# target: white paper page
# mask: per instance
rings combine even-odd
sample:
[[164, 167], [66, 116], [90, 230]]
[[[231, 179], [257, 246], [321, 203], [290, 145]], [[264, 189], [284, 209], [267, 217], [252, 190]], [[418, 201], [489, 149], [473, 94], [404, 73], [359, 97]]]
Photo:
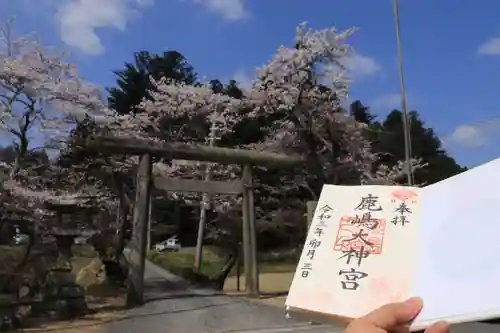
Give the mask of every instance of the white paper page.
[[412, 288], [412, 294], [420, 296], [424, 299], [424, 309], [415, 322], [415, 326], [431, 323], [441, 319], [446, 319], [455, 322], [471, 321], [500, 316], [500, 216], [498, 212], [500, 205], [500, 159], [493, 161], [446, 180], [421, 189], [421, 216], [419, 244], [415, 280], [415, 284]]
[[390, 186], [343, 186], [325, 185], [321, 194], [301, 257], [287, 298], [286, 305], [294, 308], [352, 318], [361, 316], [386, 303], [406, 299], [410, 294], [414, 273], [419, 222], [419, 206], [418, 189]]

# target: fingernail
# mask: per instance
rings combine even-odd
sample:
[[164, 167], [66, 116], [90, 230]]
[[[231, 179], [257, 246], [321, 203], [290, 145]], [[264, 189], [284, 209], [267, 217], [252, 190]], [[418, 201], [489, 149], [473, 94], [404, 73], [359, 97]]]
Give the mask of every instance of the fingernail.
[[422, 307], [423, 303], [423, 300], [419, 297], [412, 297], [403, 302], [405, 305], [409, 306]]
[[413, 315], [411, 316], [417, 316], [423, 308], [423, 302], [421, 298], [419, 297], [412, 297], [403, 302], [403, 305], [406, 310], [407, 311]]

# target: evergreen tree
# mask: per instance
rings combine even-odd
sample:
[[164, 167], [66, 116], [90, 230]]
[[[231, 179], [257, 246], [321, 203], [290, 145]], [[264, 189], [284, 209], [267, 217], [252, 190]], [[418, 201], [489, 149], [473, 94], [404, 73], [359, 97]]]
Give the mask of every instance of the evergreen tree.
[[134, 63], [125, 63], [125, 68], [113, 72], [117, 76], [116, 87], [108, 89], [109, 97], [108, 96], [109, 106], [121, 114], [126, 114], [132, 112], [138, 112], [137, 105], [145, 98], [152, 98], [147, 91], [155, 89], [150, 82], [150, 76], [157, 80], [163, 77], [170, 78], [187, 84], [191, 84], [195, 83], [197, 77], [192, 66], [186, 60], [182, 54], [176, 51], [169, 51], [165, 52], [161, 55], [152, 54], [146, 51], [142, 51], [134, 54]]
[[[412, 157], [417, 158], [421, 158], [423, 162], [427, 164], [424, 168], [417, 170], [414, 175], [414, 180], [416, 184], [431, 184], [453, 176], [467, 170], [467, 168], [460, 166], [456, 162], [443, 148], [441, 142], [432, 128], [426, 127], [424, 123], [421, 119], [417, 111], [411, 111], [409, 114], [411, 141], [411, 149]], [[403, 115], [399, 110], [394, 110], [387, 115], [385, 119], [381, 122], [376, 121], [374, 115], [370, 112], [369, 107], [364, 106], [360, 101], [354, 101], [350, 107], [350, 113], [355, 119], [368, 125], [367, 134], [371, 138], [373, 150], [381, 155], [380, 163], [384, 163], [390, 166], [405, 158], [404, 144]]]

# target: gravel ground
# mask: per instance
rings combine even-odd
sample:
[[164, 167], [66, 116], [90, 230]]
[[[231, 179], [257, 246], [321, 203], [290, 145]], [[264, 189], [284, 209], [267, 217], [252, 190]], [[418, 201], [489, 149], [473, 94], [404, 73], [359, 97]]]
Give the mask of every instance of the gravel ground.
[[[340, 327], [329, 325], [312, 325], [307, 322], [296, 319], [286, 319], [282, 309], [268, 306], [247, 300], [241, 297], [219, 294], [209, 290], [191, 288], [181, 279], [148, 262], [146, 266], [146, 275], [147, 287], [145, 292], [146, 304], [142, 307], [130, 310], [123, 319], [100, 326], [100, 332], [113, 333], [206, 333], [241, 332], [252, 333], [281, 332], [314, 333], [341, 332]], [[500, 331], [500, 326], [482, 323], [471, 323], [453, 326], [452, 333], [492, 333]]]
[[243, 297], [229, 296], [209, 290], [191, 288], [181, 279], [167, 272], [151, 263], [147, 262], [145, 278], [146, 282], [145, 298], [147, 302], [144, 306], [128, 311], [124, 319], [102, 325], [100, 331], [108, 333], [138, 333], [142, 332], [155, 333], [201, 333], [244, 332], [248, 333], [257, 332], [304, 332], [315, 333], [338, 332], [340, 328], [329, 325], [311, 325], [307, 322], [294, 319], [286, 319], [282, 309], [271, 307], [247, 300]]

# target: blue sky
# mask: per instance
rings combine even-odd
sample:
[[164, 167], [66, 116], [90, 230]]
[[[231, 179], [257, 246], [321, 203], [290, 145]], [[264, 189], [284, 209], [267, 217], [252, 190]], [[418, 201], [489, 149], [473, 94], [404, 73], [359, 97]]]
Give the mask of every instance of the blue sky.
[[[354, 81], [351, 92], [351, 99], [359, 99], [381, 116], [400, 105], [392, 0], [265, 0], [4, 0], [0, 0], [3, 18], [13, 15], [17, 18], [16, 28], [19, 33], [37, 31], [44, 43], [65, 48], [86, 79], [103, 87], [112, 85], [114, 81], [112, 70], [120, 69], [125, 61], [131, 60], [133, 52], [144, 49], [155, 52], [173, 49], [180, 51], [202, 76], [226, 80], [234, 78], [243, 83], [249, 81], [255, 67], [266, 62], [280, 44], [292, 45], [296, 25], [306, 20], [314, 29], [335, 26], [339, 28], [360, 27], [350, 41], [359, 55], [350, 64]], [[499, 91], [500, 75], [500, 2], [491, 0], [466, 1], [460, 2], [421, 0], [400, 0], [400, 9], [404, 59], [410, 108], [418, 110], [427, 124], [436, 130], [453, 156], [461, 163], [471, 166], [499, 157], [500, 150], [495, 143], [500, 137], [496, 133], [500, 131]]]

